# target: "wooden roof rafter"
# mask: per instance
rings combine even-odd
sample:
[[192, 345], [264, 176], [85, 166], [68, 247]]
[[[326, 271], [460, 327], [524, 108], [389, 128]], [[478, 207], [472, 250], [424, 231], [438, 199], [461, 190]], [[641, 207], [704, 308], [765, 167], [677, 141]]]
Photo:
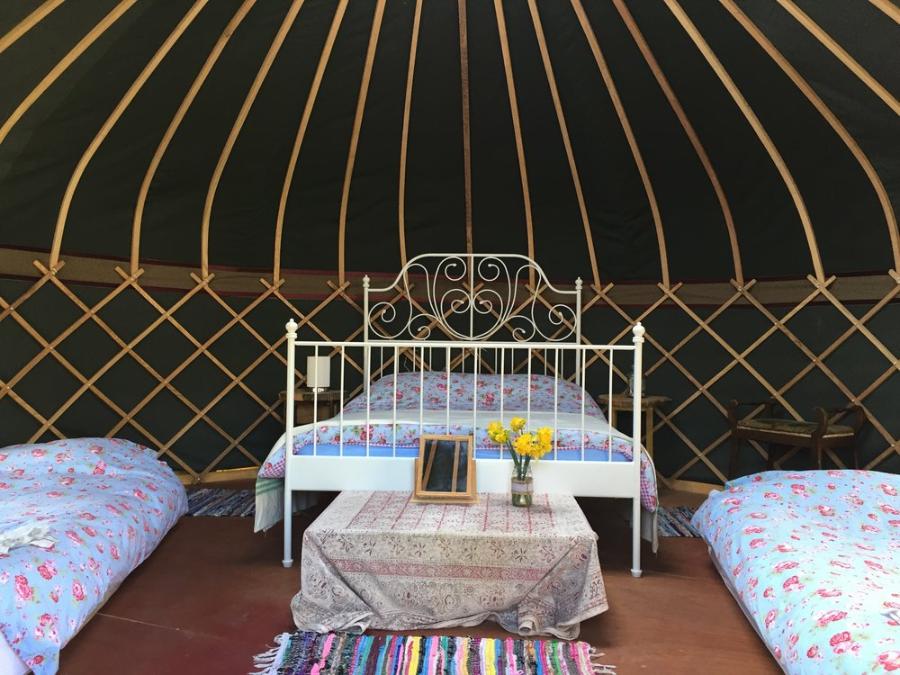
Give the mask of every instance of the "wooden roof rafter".
[[728, 92], [754, 131], [775, 165], [789, 192], [799, 216], [806, 238], [813, 269], [817, 279], [824, 282], [825, 274], [815, 234], [807, 208], [792, 173], [760, 120], [741, 91], [705, 39], [677, 0], [664, 0], [666, 5], [696, 46]]
[[45, 0], [42, 4], [35, 9], [4, 35], [0, 37], [0, 55], [13, 44], [35, 26], [64, 2], [64, 0]]
[[745, 283], [739, 243], [733, 216], [727, 197], [707, 152], [674, 90], [669, 82], [626, 4], [624, 0], [612, 0], [623, 21], [674, 112], [697, 155], [710, 181], [720, 206], [727, 231], [735, 278], [741, 284]]
[[201, 227], [201, 249], [200, 253], [201, 273], [205, 278], [209, 273], [209, 237], [213, 205], [220, 180], [244, 124], [263, 84], [305, 0], [293, 0], [262, 61], [256, 75], [237, 115], [219, 157], [209, 184], [204, 205]]
[[299, 157], [321, 84], [330, 58], [337, 34], [340, 29], [347, 7], [348, 0], [340, 0], [337, 5], [317, 66], [310, 88], [288, 162], [280, 196], [275, 226], [273, 262], [273, 284], [281, 280], [281, 272], [283, 231], [288, 199]]
[[457, 13], [459, 29], [461, 104], [463, 144], [465, 225], [466, 252], [471, 254], [474, 250], [472, 194], [471, 132], [469, 58], [467, 17], [466, 0], [457, 0]]
[[565, 116], [562, 105], [543, 27], [535, 0], [529, 0], [527, 2], [552, 98], [571, 175], [585, 236], [585, 241], [592, 271], [593, 283], [598, 286], [601, 284], [598, 265], [586, 203]]
[[350, 190], [358, 145], [368, 92], [374, 64], [374, 60], [385, 8], [386, 0], [377, 0], [372, 23], [360, 86], [344, 177], [339, 217], [338, 246], [338, 271], [339, 281], [342, 285], [346, 278], [346, 229], [348, 214]]
[[83, 153], [70, 178], [64, 194], [57, 218], [49, 259], [49, 265], [52, 270], [58, 265], [65, 227], [72, 201], [80, 181], [89, 164], [111, 131], [153, 73], [206, 5], [209, 0], [195, 0], [191, 7], [178, 23], [142, 70], [115, 107]]
[[[900, 115], [900, 102], [822, 28], [792, 0], [776, 0], [779, 4], [802, 26], [887, 105], [893, 110], [895, 114]], [[887, 8], [887, 2], [874, 2], [876, 6], [883, 11]], [[889, 12], [885, 13], [891, 16]]]
[[[504, 69], [513, 128], [515, 140], [519, 174], [522, 193], [525, 217], [527, 252], [528, 258], [535, 259], [535, 253], [532, 211], [526, 160], [517, 98], [506, 24], [502, 0], [494, 0], [494, 5]], [[534, 285], [534, 271], [529, 267], [529, 281]]]
[[662, 284], [668, 288], [671, 284], [670, 279], [667, 249], [661, 214], [652, 184], [641, 151], [613, 77], [583, 6], [580, 0], [570, 0], [574, 11], [585, 35], [625, 136], [638, 171], [647, 197], [655, 229], [659, 256]]
[[5, 140], [11, 130], [31, 107], [86, 50], [123, 16], [138, 0], [122, 0], [70, 49], [17, 106], [0, 127], [0, 145]]
[[875, 168], [860, 146], [835, 114], [788, 60], [762, 32], [758, 27], [740, 8], [733, 0], [719, 0], [724, 7], [751, 36], [793, 82], [846, 145], [862, 168], [873, 187], [885, 216], [891, 245], [894, 269], [900, 271], [900, 238], [896, 216], [886, 189]]
[[900, 9], [890, 0], [869, 0], [871, 4], [884, 13], [890, 18], [894, 20], [895, 22], [900, 23]]
[[409, 129], [414, 78], [415, 69], [421, 22], [422, 0], [416, 0], [409, 54], [404, 103], [401, 136], [398, 193], [398, 235], [401, 266], [405, 268], [407, 261], [405, 208], [406, 204], [406, 187]]
[[157, 147], [146, 171], [140, 187], [133, 218], [130, 259], [130, 270], [133, 275], [139, 268], [140, 245], [143, 216], [150, 187], [160, 164], [182, 122], [215, 64], [234, 33], [255, 4], [257, 0], [244, 0], [224, 29], [198, 72], [189, 89], [179, 106]]

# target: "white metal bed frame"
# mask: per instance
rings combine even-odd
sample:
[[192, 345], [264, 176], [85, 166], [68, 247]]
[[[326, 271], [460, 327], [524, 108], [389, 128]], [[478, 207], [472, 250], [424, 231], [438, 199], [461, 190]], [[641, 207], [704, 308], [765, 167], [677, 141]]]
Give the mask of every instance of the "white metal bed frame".
[[[608, 394], [612, 395], [614, 353], [633, 351], [633, 382], [632, 461], [612, 462], [612, 444], [609, 438], [609, 462], [584, 460], [585, 400], [589, 395], [582, 385], [581, 405], [581, 459], [576, 461], [543, 461], [534, 468], [539, 490], [580, 496], [632, 499], [632, 575], [640, 577], [640, 463], [642, 348], [645, 330], [639, 322], [633, 328], [632, 345], [603, 345], [581, 344], [581, 278], [576, 280], [574, 291], [555, 288], [535, 260], [516, 254], [424, 254], [410, 259], [389, 286], [371, 288], [369, 276], [363, 278], [363, 341], [298, 341], [298, 325], [292, 318], [287, 324], [287, 365], [284, 502], [284, 567], [292, 566], [292, 510], [294, 490], [413, 490], [413, 458], [396, 456], [397, 405], [396, 390], [401, 356], [411, 356], [414, 372], [430, 371], [434, 354], [443, 352], [445, 373], [463, 372], [471, 355], [471, 371], [477, 375], [483, 367], [501, 376], [499, 418], [505, 420], [514, 413], [531, 414], [530, 388], [525, 411], [504, 411], [503, 377], [516, 369], [516, 352], [528, 351], [526, 370], [530, 382], [535, 351], [543, 355], [544, 372], [552, 371], [555, 378], [554, 439], [558, 437], [556, 395], [567, 361], [572, 361], [575, 384], [584, 382], [588, 354], [606, 354], [609, 363]], [[339, 455], [318, 455], [317, 434], [313, 434], [312, 455], [293, 454], [296, 349], [300, 347], [315, 356], [340, 354]], [[371, 456], [368, 437], [364, 456], [344, 456], [345, 365], [352, 350], [362, 353], [363, 384], [358, 387], [368, 393], [372, 379], [393, 371], [393, 457]], [[477, 488], [482, 492], [507, 492], [511, 473], [510, 459], [476, 459]], [[420, 390], [418, 420], [420, 431], [424, 423], [424, 397]], [[318, 396], [313, 394], [313, 425], [318, 424]], [[472, 411], [473, 428], [478, 415], [478, 398], [473, 394]], [[496, 338], [501, 329], [509, 330], [513, 340], [503, 341]], [[373, 299], [371, 295], [400, 294], [393, 301]], [[432, 339], [432, 328], [437, 328], [450, 339]], [[370, 421], [370, 399], [366, 396], [365, 423]], [[446, 419], [449, 428], [451, 407], [448, 387]], [[380, 367], [373, 370], [374, 356], [380, 356]], [[548, 292], [556, 297], [548, 301], [540, 295]], [[398, 312], [399, 296], [407, 310]], [[493, 353], [493, 366], [484, 356]], [[385, 365], [384, 350], [392, 357]]]

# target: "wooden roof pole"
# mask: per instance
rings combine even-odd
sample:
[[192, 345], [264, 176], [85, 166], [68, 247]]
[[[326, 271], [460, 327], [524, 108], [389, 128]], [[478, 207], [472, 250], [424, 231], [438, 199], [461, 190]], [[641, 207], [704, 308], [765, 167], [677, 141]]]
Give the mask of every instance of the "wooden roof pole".
[[893, 256], [894, 269], [900, 271], [900, 239], [896, 217], [888, 194], [875, 168], [854, 138], [833, 112], [786, 58], [737, 5], [733, 0], [720, 0], [721, 3], [792, 81], [828, 123], [846, 145], [863, 169], [872, 185], [880, 202], [888, 228]]
[[881, 11], [896, 22], [900, 24], [900, 9], [890, 0], [870, 0], [871, 4], [872, 4]]
[[459, 29], [461, 96], [463, 144], [464, 178], [465, 220], [465, 228], [466, 252], [471, 254], [474, 250], [473, 237], [472, 180], [471, 149], [470, 89], [466, 0], [457, 0], [457, 10]]
[[41, 21], [61, 4], [65, 0], [46, 0], [44, 2], [23, 19], [7, 33], [0, 38], [0, 54], [4, 51], [19, 39]]
[[653, 188], [635, 136], [615, 84], [596, 37], [580, 0], [570, 0], [592, 52], [625, 135], [646, 192], [655, 228], [659, 252], [662, 282], [665, 287], [670, 287], [670, 279], [666, 244], [661, 216]]
[[209, 275], [209, 235], [212, 211], [217, 189], [226, 165], [239, 135], [260, 90], [279, 51], [305, 0], [293, 0], [260, 66], [229, 133], [210, 181], [205, 201], [201, 226], [201, 273], [204, 278]]
[[92, 140], [78, 162], [65, 191], [58, 215], [48, 264], [52, 270], [57, 266], [67, 218], [76, 189], [88, 165], [108, 135], [147, 81], [175, 44], [206, 5], [208, 0], [196, 0], [192, 6], [168, 36], [120, 100]]
[[281, 267], [283, 228], [288, 198], [300, 152], [315, 103], [331, 53], [347, 7], [348, 0], [340, 0], [336, 7], [334, 16], [322, 50], [304, 108], [299, 126], [288, 163], [280, 197], [275, 229], [273, 267], [273, 284], [281, 280]]
[[172, 119], [155, 152], [142, 181], [136, 204], [133, 218], [130, 263], [130, 274], [135, 274], [139, 267], [140, 240], [143, 215], [149, 190], [158, 168], [175, 134], [211, 71], [234, 32], [254, 5], [257, 0], [244, 0], [223, 31], [194, 80]]
[[19, 104], [0, 127], [0, 144], [4, 141], [11, 130], [27, 111], [64, 72], [76, 60], [124, 14], [135, 4], [137, 0], [122, 0], [82, 38], [44, 77]]
[[372, 73], [376, 49], [382, 23], [386, 0], [378, 0], [375, 8], [357, 103], [344, 177], [339, 217], [338, 248], [338, 263], [339, 283], [343, 284], [346, 279], [346, 229], [351, 181], [368, 91]]
[[[519, 171], [525, 212], [525, 219], [527, 243], [527, 254], [530, 259], [535, 260], [535, 253], [532, 211], [523, 138], [519, 113], [506, 24], [502, 0], [494, 0], [494, 4], [504, 68], [516, 147]], [[534, 285], [534, 271], [529, 267], [529, 282]]]
[[589, 218], [580, 178], [556, 81], [541, 20], [535, 0], [528, 0], [528, 5], [548, 83], [550, 90], [572, 178], [584, 230], [587, 248], [591, 266], [594, 286], [601, 286], [599, 272]]
[[403, 115], [400, 155], [398, 195], [398, 232], [401, 266], [405, 268], [407, 259], [405, 224], [405, 207], [409, 126], [414, 76], [419, 36], [422, 5], [422, 0], [416, 0], [409, 56]]
[[822, 282], [825, 278], [824, 271], [813, 227], [804, 201], [794, 178], [777, 148], [742, 93], [699, 31], [676, 0], [663, 0], [697, 47], [721, 81], [760, 140], [775, 165], [793, 200], [804, 230], [815, 276]]
[[706, 151], [677, 96], [657, 61], [651, 49], [630, 12], [624, 0], [612, 0], [620, 15], [677, 117], [699, 159], [712, 185], [722, 212], [728, 236], [733, 263], [735, 279], [740, 285], [745, 284], [739, 245], [736, 232], [736, 228], [730, 206], [718, 176]]
[[[791, 0], [777, 0], [780, 5], [799, 23], [810, 33], [846, 67], [899, 116], [900, 114], [900, 102], [864, 68], [826, 32], [810, 17]], [[882, 8], [880, 4], [876, 2], [876, 6]]]

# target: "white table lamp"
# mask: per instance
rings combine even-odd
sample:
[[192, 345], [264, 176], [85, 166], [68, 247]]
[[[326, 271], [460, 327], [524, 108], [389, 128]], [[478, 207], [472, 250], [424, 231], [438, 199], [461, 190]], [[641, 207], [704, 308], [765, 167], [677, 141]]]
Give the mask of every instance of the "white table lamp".
[[327, 356], [309, 356], [307, 359], [307, 386], [312, 390], [318, 392], [322, 392], [327, 390], [330, 384], [330, 358]]

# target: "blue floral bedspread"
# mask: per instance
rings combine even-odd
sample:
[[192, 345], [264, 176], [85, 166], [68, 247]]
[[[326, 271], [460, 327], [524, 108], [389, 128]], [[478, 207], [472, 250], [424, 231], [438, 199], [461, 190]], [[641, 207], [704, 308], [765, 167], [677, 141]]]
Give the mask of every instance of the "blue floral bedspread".
[[55, 543], [49, 550], [30, 545], [13, 548], [0, 557], [0, 632], [10, 646], [36, 675], [56, 673], [60, 650], [127, 575], [150, 554], [187, 508], [186, 492], [169, 467], [157, 459], [154, 452], [132, 442], [115, 439], [72, 439], [43, 444], [14, 446], [0, 449], [0, 534], [27, 524], [46, 524]]
[[[512, 416], [527, 416], [530, 430], [544, 425], [558, 428], [553, 451], [541, 461], [632, 461], [633, 443], [630, 437], [610, 427], [600, 406], [589, 396], [582, 398], [584, 389], [567, 380], [539, 374], [492, 375], [461, 373], [446, 374], [442, 372], [398, 373], [396, 388], [392, 374], [373, 381], [369, 393], [371, 403], [367, 414], [365, 392], [345, 404], [342, 416], [295, 427], [292, 446], [294, 455], [312, 455], [314, 447], [317, 455], [417, 456], [421, 434], [474, 435], [476, 459], [509, 459], [509, 453], [491, 440], [487, 431], [489, 422], [502, 418], [507, 424]], [[282, 519], [285, 466], [284, 436], [277, 441], [260, 468], [256, 486], [256, 531], [266, 530]], [[655, 513], [658, 504], [655, 466], [646, 451], [641, 449], [640, 503], [649, 514]], [[478, 414], [473, 421], [472, 409], [477, 406]]]
[[782, 668], [789, 674], [880, 674], [900, 670], [900, 476], [866, 471], [815, 471], [796, 473], [773, 471], [746, 477], [727, 483], [724, 491], [712, 493], [691, 521], [705, 538], [725, 580]]

